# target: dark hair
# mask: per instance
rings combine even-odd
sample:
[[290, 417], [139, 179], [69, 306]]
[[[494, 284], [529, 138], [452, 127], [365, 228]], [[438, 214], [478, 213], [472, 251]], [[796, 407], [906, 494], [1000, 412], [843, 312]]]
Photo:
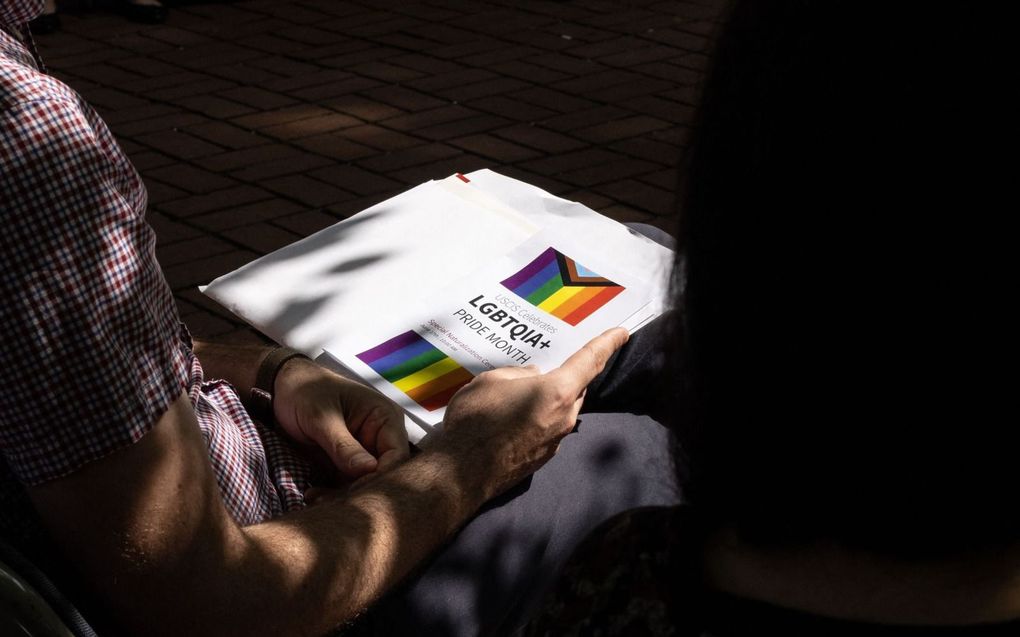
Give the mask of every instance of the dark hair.
[[681, 254], [673, 275], [684, 296], [675, 341], [680, 349], [678, 432], [681, 476], [688, 497], [712, 521], [735, 524], [744, 536], [759, 543], [804, 542], [823, 538], [900, 554], [940, 552], [1016, 539], [1017, 460], [1008, 440], [1017, 420], [1000, 356], [1014, 329], [1001, 314], [1017, 284], [1006, 280], [1002, 202], [994, 201], [1008, 183], [993, 141], [1007, 120], [993, 113], [995, 82], [988, 82], [990, 16], [980, 16], [964, 2], [951, 7], [902, 3], [755, 0], [737, 4], [720, 39], [680, 189]]

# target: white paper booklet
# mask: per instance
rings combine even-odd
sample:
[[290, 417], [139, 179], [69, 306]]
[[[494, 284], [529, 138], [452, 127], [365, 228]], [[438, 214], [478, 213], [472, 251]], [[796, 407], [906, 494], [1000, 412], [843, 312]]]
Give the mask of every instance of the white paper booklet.
[[534, 364], [544, 371], [556, 367], [592, 337], [617, 324], [634, 331], [661, 313], [667, 298], [666, 279], [673, 252], [579, 204], [562, 199], [519, 181], [484, 170], [421, 185], [213, 281], [202, 291], [275, 340], [305, 352], [337, 370], [370, 383], [405, 409], [409, 436], [415, 443], [440, 424], [451, 396], [480, 372], [500, 366]]

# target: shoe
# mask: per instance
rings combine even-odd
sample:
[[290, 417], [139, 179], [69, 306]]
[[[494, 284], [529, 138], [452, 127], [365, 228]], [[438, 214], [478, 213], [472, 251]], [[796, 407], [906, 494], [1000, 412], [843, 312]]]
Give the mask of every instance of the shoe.
[[168, 10], [163, 5], [136, 4], [128, 0], [124, 0], [121, 4], [121, 11], [129, 20], [140, 23], [151, 24], [159, 24], [165, 22], [168, 15]]
[[60, 29], [60, 19], [56, 13], [44, 13], [29, 22], [30, 31], [35, 35], [43, 35], [55, 32]]

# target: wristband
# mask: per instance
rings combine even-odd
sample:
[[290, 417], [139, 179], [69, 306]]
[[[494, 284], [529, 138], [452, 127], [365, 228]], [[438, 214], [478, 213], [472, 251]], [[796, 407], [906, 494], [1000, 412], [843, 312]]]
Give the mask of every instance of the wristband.
[[255, 382], [250, 391], [249, 411], [251, 416], [269, 428], [274, 428], [276, 424], [274, 407], [275, 397], [274, 387], [276, 378], [285, 363], [294, 358], [298, 357], [308, 359], [305, 355], [293, 349], [277, 345], [262, 361], [257, 372]]

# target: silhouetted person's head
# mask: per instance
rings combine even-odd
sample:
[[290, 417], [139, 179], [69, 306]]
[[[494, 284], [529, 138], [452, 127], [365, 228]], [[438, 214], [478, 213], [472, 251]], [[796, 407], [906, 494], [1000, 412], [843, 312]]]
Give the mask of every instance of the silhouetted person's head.
[[715, 520], [736, 523], [747, 538], [762, 542], [793, 542], [824, 538], [896, 553], [929, 553], [1017, 538], [1015, 510], [1018, 463], [1007, 436], [1016, 429], [1013, 330], [1004, 313], [1017, 287], [1004, 270], [1013, 205], [1004, 160], [995, 150], [1006, 123], [995, 95], [1006, 78], [988, 72], [995, 54], [987, 40], [996, 20], [962, 3], [952, 7], [919, 3], [917, 11], [898, 3], [756, 1], [738, 3], [720, 40], [681, 190], [681, 243], [686, 255], [684, 311], [677, 339], [682, 345], [683, 412], [678, 416], [690, 498]]

